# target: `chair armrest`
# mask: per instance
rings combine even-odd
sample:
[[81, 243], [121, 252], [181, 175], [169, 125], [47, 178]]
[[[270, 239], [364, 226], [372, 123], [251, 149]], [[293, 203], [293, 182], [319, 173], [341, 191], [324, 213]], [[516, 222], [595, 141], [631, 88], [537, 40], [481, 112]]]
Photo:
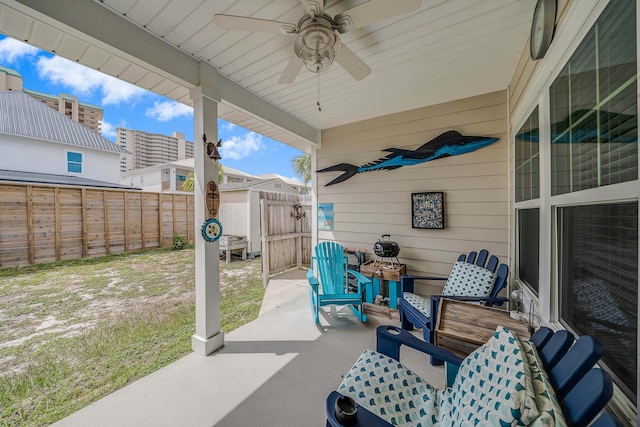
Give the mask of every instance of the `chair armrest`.
[[376, 328], [377, 345], [376, 350], [380, 353], [399, 361], [400, 347], [404, 345], [452, 364], [459, 367], [463, 359], [448, 350], [423, 341], [417, 338], [407, 331], [397, 327], [389, 325], [383, 325]]
[[317, 292], [318, 287], [319, 283], [318, 279], [314, 276], [314, 271], [311, 269], [307, 271], [306, 275], [309, 283], [312, 288]]
[[354, 276], [358, 283], [358, 287], [360, 291], [360, 285], [366, 285], [371, 283], [372, 281], [371, 279], [354, 270], [348, 269], [347, 268], [347, 273]]

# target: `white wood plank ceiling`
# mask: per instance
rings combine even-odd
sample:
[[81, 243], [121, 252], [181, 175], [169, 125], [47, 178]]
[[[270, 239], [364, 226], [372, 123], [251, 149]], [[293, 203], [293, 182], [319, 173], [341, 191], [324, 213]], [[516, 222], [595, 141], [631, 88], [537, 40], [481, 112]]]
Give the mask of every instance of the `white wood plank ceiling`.
[[[319, 76], [321, 112], [316, 108], [317, 86], [316, 75], [303, 68], [294, 83], [286, 85], [277, 82], [292, 54], [292, 38], [273, 34], [220, 30], [213, 21], [214, 15], [220, 13], [296, 23], [304, 12], [299, 0], [94, 0], [122, 20], [127, 20], [177, 49], [214, 67], [223, 75], [294, 117], [319, 130], [374, 117], [504, 89], [509, 83], [527, 41], [535, 0], [422, 0], [419, 10], [342, 34], [340, 39], [373, 70], [364, 80], [357, 81], [336, 63]], [[8, 35], [184, 103], [189, 104], [189, 84], [167, 73], [143, 67], [124, 55], [117, 55], [94, 40], [49, 25], [46, 19], [19, 11], [11, 4], [28, 2], [2, 0], [0, 7], [0, 31]], [[300, 141], [278, 128], [267, 125], [246, 114], [222, 106], [221, 117], [286, 143], [301, 147]], [[326, 0], [325, 11], [332, 16], [363, 2], [363, 0]]]

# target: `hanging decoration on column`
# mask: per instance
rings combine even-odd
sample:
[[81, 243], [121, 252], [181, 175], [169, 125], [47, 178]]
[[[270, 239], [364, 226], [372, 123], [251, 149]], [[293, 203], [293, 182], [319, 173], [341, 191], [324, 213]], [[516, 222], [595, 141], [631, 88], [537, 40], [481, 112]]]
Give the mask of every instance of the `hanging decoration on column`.
[[498, 138], [483, 136], [465, 136], [454, 130], [450, 130], [443, 133], [414, 150], [410, 150], [399, 148], [389, 148], [385, 150], [389, 154], [377, 160], [365, 164], [359, 167], [351, 164], [342, 163], [319, 170], [317, 172], [343, 171], [343, 173], [324, 186], [328, 186], [343, 182], [359, 173], [380, 170], [393, 170], [401, 167], [419, 164], [442, 158], [464, 154], [480, 149], [498, 141]]
[[222, 145], [222, 141], [220, 138], [216, 144], [215, 144], [211, 142], [207, 142], [206, 132], [204, 135], [203, 133], [203, 141], [206, 147], [207, 153], [210, 159], [215, 160], [217, 160], [216, 161], [221, 159], [221, 155], [220, 155], [218, 150]]
[[[204, 223], [201, 230], [203, 238], [208, 242], [213, 242], [218, 240], [222, 234], [222, 225], [216, 217], [218, 215], [220, 199], [218, 186], [215, 181], [208, 181], [205, 191], [205, 201], [208, 219]], [[221, 147], [222, 143], [221, 139], [215, 144], [207, 141], [206, 134], [203, 134], [203, 142], [206, 147], [208, 157], [215, 161], [222, 159], [217, 148]]]

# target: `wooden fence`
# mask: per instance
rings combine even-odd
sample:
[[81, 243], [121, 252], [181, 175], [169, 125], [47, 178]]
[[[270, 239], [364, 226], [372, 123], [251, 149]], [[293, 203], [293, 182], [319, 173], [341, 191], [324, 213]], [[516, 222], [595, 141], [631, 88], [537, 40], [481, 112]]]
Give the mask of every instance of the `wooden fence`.
[[174, 234], [182, 235], [189, 241], [194, 241], [194, 204], [192, 195], [163, 194], [107, 189], [59, 187], [17, 184], [0, 184], [0, 268], [88, 257], [145, 249], [172, 246]]
[[266, 288], [270, 276], [279, 272], [295, 267], [299, 268], [310, 265], [311, 261], [311, 205], [309, 196], [302, 196], [282, 194], [266, 193], [260, 192], [261, 225], [263, 284]]

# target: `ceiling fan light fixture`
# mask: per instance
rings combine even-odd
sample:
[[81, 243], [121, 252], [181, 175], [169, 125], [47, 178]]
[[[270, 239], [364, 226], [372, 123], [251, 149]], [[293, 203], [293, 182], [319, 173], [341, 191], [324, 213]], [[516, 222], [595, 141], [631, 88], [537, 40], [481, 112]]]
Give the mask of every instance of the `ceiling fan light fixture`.
[[319, 17], [313, 20], [308, 20], [300, 25], [301, 28], [294, 42], [294, 50], [297, 56], [301, 59], [308, 70], [315, 73], [319, 73], [327, 70], [334, 61], [336, 53], [336, 47], [339, 47], [339, 38], [331, 26], [330, 18], [325, 17]]

